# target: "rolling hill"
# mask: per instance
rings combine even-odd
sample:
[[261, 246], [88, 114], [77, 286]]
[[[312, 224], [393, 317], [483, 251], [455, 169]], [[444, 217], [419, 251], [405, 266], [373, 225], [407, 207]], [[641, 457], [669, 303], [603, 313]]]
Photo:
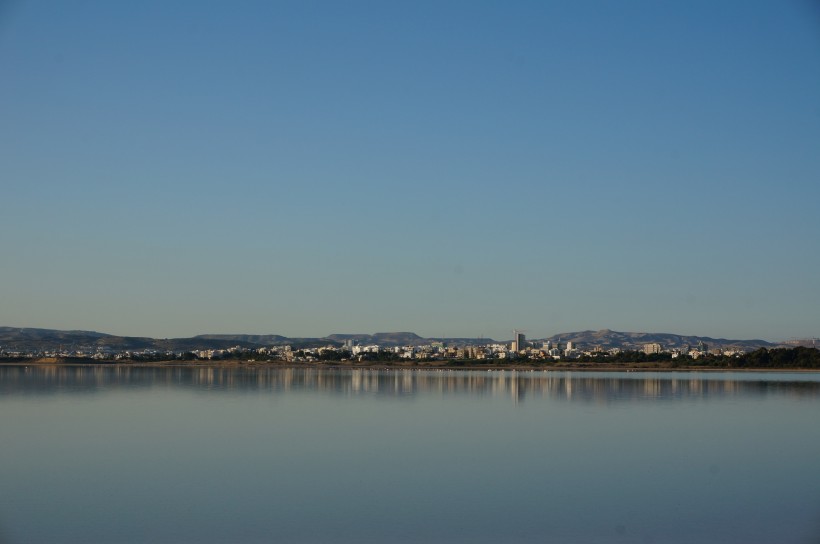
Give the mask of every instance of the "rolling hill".
[[[435, 341], [442, 341], [449, 345], [465, 345], [497, 342], [488, 338], [424, 338], [412, 332], [383, 332], [372, 334], [333, 334], [319, 338], [288, 337], [274, 334], [255, 335], [251, 334], [205, 334], [187, 338], [158, 339], [145, 337], [116, 336], [93, 331], [28, 328], [0, 327], [0, 349], [7, 351], [46, 351], [64, 349], [69, 350], [107, 348], [116, 351], [153, 349], [166, 351], [185, 351], [199, 349], [224, 349], [236, 346], [249, 348], [287, 344], [296, 347], [332, 345], [339, 346], [352, 339], [356, 344], [378, 344], [386, 347], [428, 344]], [[537, 344], [547, 340], [563, 344], [570, 341], [583, 350], [598, 346], [604, 349], [617, 348], [626, 350], [637, 349], [648, 343], [657, 343], [666, 348], [696, 347], [702, 341], [712, 348], [739, 348], [750, 350], [762, 347], [771, 348], [781, 345], [758, 339], [742, 340], [680, 335], [670, 333], [622, 332], [605, 329], [562, 333], [547, 338], [531, 340]]]

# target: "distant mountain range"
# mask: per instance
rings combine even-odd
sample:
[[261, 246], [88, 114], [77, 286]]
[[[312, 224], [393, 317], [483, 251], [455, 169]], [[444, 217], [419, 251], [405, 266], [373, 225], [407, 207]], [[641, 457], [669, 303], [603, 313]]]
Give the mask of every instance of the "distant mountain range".
[[[384, 346], [420, 345], [438, 341], [451, 345], [471, 345], [497, 342], [488, 338], [423, 338], [412, 332], [387, 332], [371, 334], [334, 334], [319, 338], [292, 338], [279, 335], [219, 334], [207, 334], [186, 338], [156, 339], [157, 338], [119, 336], [90, 331], [0, 327], [0, 349], [7, 351], [44, 351], [107, 348], [117, 351], [153, 349], [159, 350], [182, 351], [201, 349], [223, 349], [239, 345], [248, 348], [287, 344], [297, 347], [312, 347], [328, 345], [343, 345], [345, 341], [352, 340], [358, 344], [377, 344]], [[778, 344], [759, 339], [749, 340], [735, 340], [664, 333], [621, 332], [604, 329], [597, 331], [585, 331], [564, 333], [545, 338], [533, 340], [536, 344], [547, 340], [564, 344], [569, 341], [582, 349], [598, 346], [604, 348], [639, 349], [643, 344], [657, 343], [667, 348], [696, 347], [700, 341], [712, 348], [742, 348], [746, 350], [767, 347], [788, 346], [792, 343]]]
[[771, 348], [781, 345], [760, 339], [744, 340], [737, 340], [718, 338], [682, 335], [667, 333], [621, 332], [603, 329], [596, 331], [584, 331], [559, 334], [545, 339], [563, 344], [570, 341], [582, 348], [596, 345], [605, 349], [618, 348], [626, 350], [635, 349], [640, 349], [642, 345], [650, 343], [657, 343], [666, 348], [681, 348], [687, 346], [694, 348], [701, 341], [710, 348], [742, 348], [748, 350], [762, 347]]

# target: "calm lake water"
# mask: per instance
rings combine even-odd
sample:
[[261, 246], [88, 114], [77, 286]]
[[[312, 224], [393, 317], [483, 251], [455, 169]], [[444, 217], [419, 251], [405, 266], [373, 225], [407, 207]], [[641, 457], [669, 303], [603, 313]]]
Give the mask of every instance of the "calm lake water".
[[17, 367], [0, 367], [0, 543], [114, 542], [473, 543], [820, 543], [820, 374], [801, 373], [638, 373], [506, 372], [229, 368]]

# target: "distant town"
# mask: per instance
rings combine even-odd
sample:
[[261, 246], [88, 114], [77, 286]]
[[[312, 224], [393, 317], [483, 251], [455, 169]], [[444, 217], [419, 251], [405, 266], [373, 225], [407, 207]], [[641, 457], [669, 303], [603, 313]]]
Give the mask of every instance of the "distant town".
[[[605, 350], [598, 346], [585, 349], [569, 341], [563, 344], [550, 341], [529, 343], [522, 333], [517, 339], [509, 343], [494, 343], [485, 345], [457, 347], [438, 342], [420, 345], [388, 347], [377, 344], [361, 345], [352, 340], [347, 340], [343, 346], [327, 346], [295, 349], [290, 345], [251, 348], [235, 346], [224, 349], [205, 349], [185, 351], [163, 351], [152, 349], [117, 351], [104, 347], [86, 347], [48, 351], [6, 351], [0, 348], [0, 357], [49, 358], [85, 358], [95, 360], [144, 360], [148, 359], [211, 360], [245, 358], [258, 358], [291, 362], [300, 362], [397, 359], [402, 360], [442, 360], [457, 359], [480, 360], [575, 360], [583, 358], [603, 359], [616, 357], [626, 352], [620, 348], [612, 348]], [[669, 350], [657, 343], [644, 344], [640, 352], [646, 355], [668, 355], [671, 360], [685, 355], [694, 360], [709, 354], [709, 346], [701, 341], [695, 347]], [[711, 352], [716, 355], [735, 356], [746, 352], [738, 349], [716, 349]]]
[[[382, 333], [374, 335], [334, 335], [320, 339], [301, 339], [293, 342], [284, 337], [243, 335], [204, 335], [188, 339], [164, 340], [114, 336], [84, 331], [55, 331], [43, 329], [14, 329], [6, 327], [0, 329], [0, 359], [6, 361], [35, 360], [40, 362], [68, 360], [93, 362], [212, 361], [281, 362], [294, 364], [327, 363], [439, 363], [450, 367], [467, 362], [502, 365], [609, 363], [667, 363], [671, 366], [712, 363], [732, 367], [732, 361], [759, 360], [761, 350], [766, 355], [756, 366], [776, 358], [786, 358], [785, 367], [796, 364], [791, 355], [777, 355], [799, 349], [808, 350], [810, 360], [815, 360], [817, 339], [794, 340], [790, 343], [774, 345], [761, 340], [743, 341], [713, 339], [713, 345], [698, 337], [642, 333], [621, 333], [607, 330], [569, 334], [586, 341], [553, 339], [528, 340], [524, 333], [515, 330], [510, 342], [476, 339], [424, 339], [412, 333]], [[656, 341], [639, 341], [648, 338]]]

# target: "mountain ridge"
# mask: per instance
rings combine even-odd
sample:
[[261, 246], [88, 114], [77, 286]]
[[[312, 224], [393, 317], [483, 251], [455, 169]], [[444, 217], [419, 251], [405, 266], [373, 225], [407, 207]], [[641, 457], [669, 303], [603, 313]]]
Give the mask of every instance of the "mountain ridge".
[[776, 347], [781, 344], [759, 339], [750, 339], [746, 340], [717, 338], [706, 336], [682, 335], [674, 333], [630, 332], [614, 331], [610, 329], [602, 329], [597, 331], [588, 330], [557, 334], [544, 339], [554, 342], [565, 342], [570, 341], [582, 346], [597, 345], [603, 348], [638, 349], [644, 344], [657, 343], [666, 348], [681, 348], [685, 346], [695, 347], [701, 342], [710, 347], [755, 349], [761, 347]]
[[[470, 345], [499, 342], [489, 338], [424, 338], [413, 332], [337, 333], [322, 337], [290, 337], [274, 334], [203, 334], [190, 337], [161, 339], [146, 337], [119, 336], [95, 331], [8, 327], [0, 327], [0, 348], [7, 351], [22, 351], [91, 348], [118, 350], [122, 351], [151, 349], [173, 351], [185, 351], [199, 349], [224, 349], [236, 346], [248, 348], [288, 344], [297, 347], [307, 347], [327, 345], [343, 345], [348, 339], [358, 344], [377, 344], [388, 347], [407, 345], [420, 345], [440, 341], [450, 345]], [[627, 332], [602, 329], [597, 331], [589, 330], [563, 333], [530, 341], [536, 344], [547, 341], [564, 344], [571, 341], [582, 350], [598, 346], [604, 349], [640, 349], [643, 344], [657, 343], [666, 348], [696, 347], [700, 341], [707, 344], [709, 348], [733, 348], [754, 349], [762, 347], [771, 348], [786, 345], [758, 339], [738, 340], [669, 333]]]

